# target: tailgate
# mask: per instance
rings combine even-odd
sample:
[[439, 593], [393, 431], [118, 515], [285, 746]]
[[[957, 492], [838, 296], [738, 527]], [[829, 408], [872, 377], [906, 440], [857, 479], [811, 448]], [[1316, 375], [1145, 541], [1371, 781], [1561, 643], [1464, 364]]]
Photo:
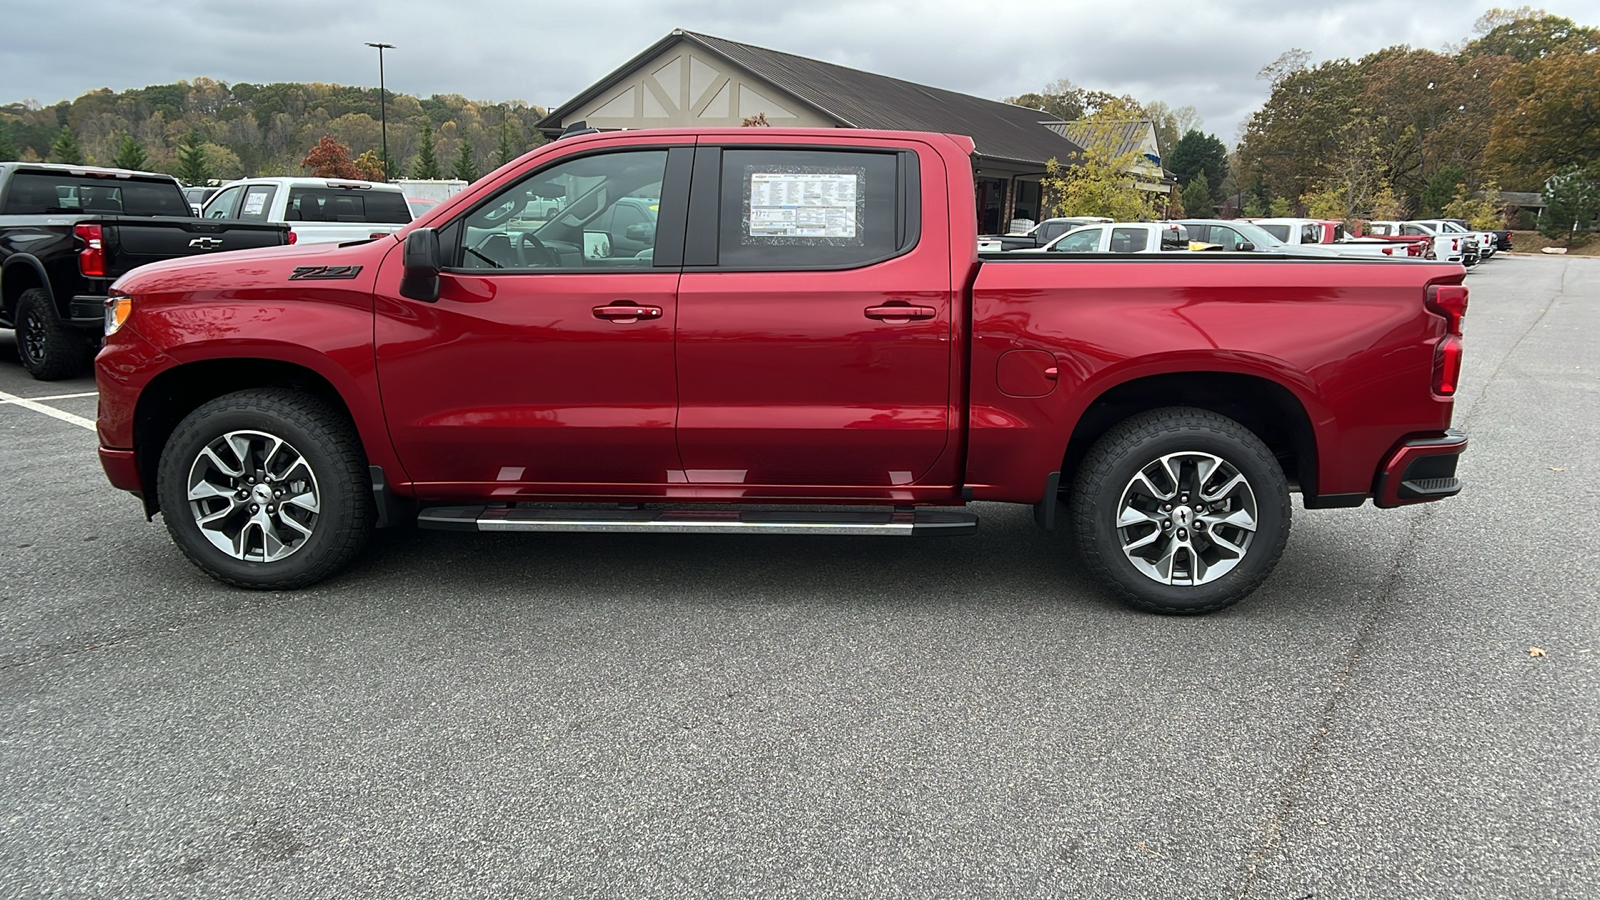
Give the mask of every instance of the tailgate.
[[159, 217], [155, 218], [113, 218], [104, 221], [107, 277], [115, 278], [139, 266], [163, 260], [224, 251], [278, 246], [288, 243], [287, 225], [224, 219]]

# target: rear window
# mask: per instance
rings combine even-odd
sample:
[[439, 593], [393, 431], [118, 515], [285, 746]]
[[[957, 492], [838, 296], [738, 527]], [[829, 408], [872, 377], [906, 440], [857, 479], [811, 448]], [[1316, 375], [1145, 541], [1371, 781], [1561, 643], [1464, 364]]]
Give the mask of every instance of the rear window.
[[297, 187], [290, 189], [286, 220], [292, 222], [346, 222], [376, 224], [407, 224], [413, 219], [402, 194], [397, 191]]
[[1260, 227], [1267, 231], [1280, 241], [1288, 242], [1290, 234], [1290, 227], [1286, 225], [1276, 224], [1261, 224]]
[[61, 213], [93, 213], [142, 217], [159, 216], [193, 217], [193, 211], [176, 182], [148, 181], [39, 172], [16, 172], [10, 182], [3, 210], [5, 214], [18, 215]]

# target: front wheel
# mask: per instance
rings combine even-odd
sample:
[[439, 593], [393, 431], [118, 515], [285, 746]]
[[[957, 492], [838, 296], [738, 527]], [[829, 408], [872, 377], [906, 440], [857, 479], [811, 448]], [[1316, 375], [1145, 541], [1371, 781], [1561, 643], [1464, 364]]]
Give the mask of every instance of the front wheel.
[[369, 476], [354, 428], [343, 415], [315, 397], [285, 389], [256, 389], [229, 394], [203, 404], [182, 420], [161, 452], [157, 493], [170, 535], [193, 563], [219, 581], [252, 589], [294, 589], [320, 581], [344, 566], [365, 544], [373, 519]]
[[1078, 549], [1089, 568], [1130, 604], [1150, 612], [1197, 615], [1234, 604], [1257, 588], [1277, 564], [1288, 538], [1291, 511], [1287, 482], [1274, 456], [1256, 435], [1232, 419], [1205, 410], [1167, 407], [1134, 416], [1113, 428], [1092, 447], [1079, 470], [1070, 506]]

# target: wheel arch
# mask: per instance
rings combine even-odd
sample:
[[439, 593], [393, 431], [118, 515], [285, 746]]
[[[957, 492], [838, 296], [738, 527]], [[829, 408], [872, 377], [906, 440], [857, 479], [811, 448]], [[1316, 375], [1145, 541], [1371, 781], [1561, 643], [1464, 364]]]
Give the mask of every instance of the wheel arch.
[[6, 322], [14, 322], [16, 306], [22, 294], [31, 289], [43, 289], [53, 305], [56, 299], [44, 267], [37, 258], [27, 254], [16, 254], [6, 259], [0, 274], [0, 312]]
[[1114, 426], [1132, 416], [1162, 407], [1191, 407], [1211, 411], [1237, 421], [1263, 441], [1273, 453], [1292, 487], [1313, 498], [1317, 491], [1318, 456], [1315, 430], [1305, 406], [1294, 392], [1276, 381], [1257, 375], [1219, 371], [1190, 371], [1150, 375], [1125, 381], [1106, 389], [1085, 407], [1070, 436], [1061, 464], [1061, 480], [1064, 490], [1096, 441]]
[[160, 510], [159, 492], [155, 489], [161, 453], [171, 435], [184, 417], [204, 403], [230, 393], [255, 388], [282, 387], [303, 391], [326, 402], [360, 430], [349, 404], [332, 382], [314, 369], [295, 363], [278, 360], [254, 358], [219, 358], [191, 362], [170, 368], [155, 376], [140, 392], [134, 415], [133, 436], [135, 459], [141, 482], [147, 487], [143, 494], [147, 516]]

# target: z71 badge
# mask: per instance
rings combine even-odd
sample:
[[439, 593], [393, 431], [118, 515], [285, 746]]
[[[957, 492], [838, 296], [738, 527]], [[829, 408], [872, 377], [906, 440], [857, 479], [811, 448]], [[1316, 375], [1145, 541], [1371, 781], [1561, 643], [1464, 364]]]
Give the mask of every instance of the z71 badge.
[[336, 280], [353, 279], [361, 272], [362, 266], [306, 266], [295, 268], [289, 280]]

